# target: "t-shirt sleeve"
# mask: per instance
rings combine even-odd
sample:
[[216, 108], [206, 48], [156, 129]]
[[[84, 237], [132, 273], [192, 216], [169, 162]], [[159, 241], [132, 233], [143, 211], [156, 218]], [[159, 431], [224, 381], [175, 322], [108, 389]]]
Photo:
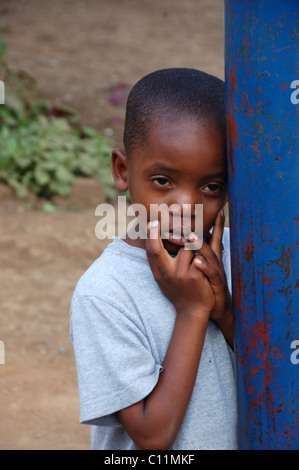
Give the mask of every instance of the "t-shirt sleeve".
[[222, 255], [222, 259], [226, 275], [228, 287], [231, 294], [232, 291], [232, 287], [231, 270], [231, 265], [230, 244], [230, 232], [228, 227], [224, 227], [223, 236], [222, 240], [224, 251], [223, 249]]
[[80, 423], [106, 425], [115, 420], [114, 413], [139, 401], [147, 396], [153, 389], [158, 381], [162, 366], [156, 362], [152, 354], [150, 345], [145, 333], [143, 325], [136, 314], [136, 320], [131, 312], [118, 308], [96, 297], [90, 296], [74, 295], [71, 307], [71, 337], [74, 349], [77, 369], [80, 405]]

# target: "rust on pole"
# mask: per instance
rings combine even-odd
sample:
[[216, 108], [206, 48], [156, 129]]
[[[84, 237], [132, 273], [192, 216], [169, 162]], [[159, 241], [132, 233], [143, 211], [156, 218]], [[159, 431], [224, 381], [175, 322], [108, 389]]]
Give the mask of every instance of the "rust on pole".
[[299, 126], [299, 0], [274, 0], [270, 1], [240, 0], [225, 0], [225, 58], [230, 215], [233, 289], [239, 418], [239, 449], [299, 450], [299, 348], [299, 292]]

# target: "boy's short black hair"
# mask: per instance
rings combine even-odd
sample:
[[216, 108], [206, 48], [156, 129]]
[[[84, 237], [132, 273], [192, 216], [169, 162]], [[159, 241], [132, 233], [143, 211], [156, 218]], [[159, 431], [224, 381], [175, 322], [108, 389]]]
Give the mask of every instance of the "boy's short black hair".
[[225, 84], [223, 80], [201, 71], [189, 68], [170, 68], [156, 71], [147, 75], [137, 82], [130, 92], [127, 103], [124, 133], [124, 145], [127, 155], [134, 148], [146, 144], [149, 131], [157, 119], [166, 118], [171, 121], [176, 121], [183, 117], [197, 119], [202, 122], [209, 121], [225, 136]]

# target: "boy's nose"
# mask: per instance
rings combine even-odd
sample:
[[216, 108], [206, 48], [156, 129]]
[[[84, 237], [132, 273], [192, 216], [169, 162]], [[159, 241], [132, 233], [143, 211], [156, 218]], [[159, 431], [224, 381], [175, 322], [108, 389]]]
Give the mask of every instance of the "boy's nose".
[[198, 209], [198, 205], [202, 204], [202, 199], [198, 191], [197, 190], [195, 194], [191, 191], [186, 191], [188, 192], [181, 193], [177, 198], [176, 204], [180, 207], [182, 215], [183, 213], [187, 216], [194, 217], [196, 214]]
[[189, 236], [190, 232], [194, 232], [200, 234], [202, 233], [203, 221], [203, 207], [200, 203], [192, 204], [187, 203], [183, 203], [181, 209], [176, 213], [172, 213], [171, 221], [172, 231], [185, 234], [183, 236]]

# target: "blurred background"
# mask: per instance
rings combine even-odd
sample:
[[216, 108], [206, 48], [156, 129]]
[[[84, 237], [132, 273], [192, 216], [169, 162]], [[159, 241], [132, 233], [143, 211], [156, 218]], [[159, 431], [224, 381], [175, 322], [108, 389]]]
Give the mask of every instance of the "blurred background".
[[122, 135], [126, 98], [131, 87], [139, 78], [156, 69], [168, 67], [194, 67], [224, 78], [223, 2], [215, 0], [95, 0], [0, 0], [0, 79], [5, 83], [6, 103], [0, 107], [0, 339], [5, 344], [5, 364], [0, 364], [0, 449], [89, 449], [90, 428], [79, 424], [79, 405], [74, 357], [69, 337], [69, 308], [72, 294], [78, 279], [108, 243], [95, 237], [95, 207], [103, 201], [114, 202], [116, 197], [110, 173], [110, 153], [113, 146], [122, 147]]

